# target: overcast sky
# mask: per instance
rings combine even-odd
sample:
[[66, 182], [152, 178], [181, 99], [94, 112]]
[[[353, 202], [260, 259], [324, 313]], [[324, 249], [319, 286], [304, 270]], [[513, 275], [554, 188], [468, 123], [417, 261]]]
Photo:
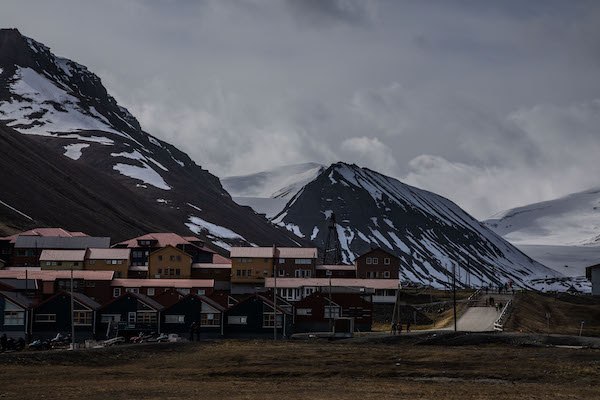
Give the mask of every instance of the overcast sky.
[[328, 163], [340, 160], [365, 166], [448, 197], [480, 219], [501, 210], [600, 185], [600, 1], [456, 1], [252, 0], [156, 1], [2, 0], [0, 26], [19, 28], [22, 33], [50, 46], [54, 53], [78, 61], [100, 76], [109, 92], [138, 118], [145, 130], [182, 148], [199, 164], [220, 176], [249, 173], [286, 164], [312, 161]]

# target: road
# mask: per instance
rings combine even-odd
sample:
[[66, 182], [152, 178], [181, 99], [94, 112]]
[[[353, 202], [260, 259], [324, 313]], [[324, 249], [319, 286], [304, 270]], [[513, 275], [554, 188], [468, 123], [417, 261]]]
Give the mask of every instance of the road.
[[[504, 294], [492, 294], [482, 296], [476, 306], [469, 307], [461, 317], [459, 317], [457, 324], [457, 329], [460, 331], [481, 332], [494, 331], [494, 323], [500, 315], [500, 311], [496, 311], [496, 307], [490, 306], [485, 306], [489, 300], [490, 297], [493, 297], [495, 302], [501, 302], [504, 306], [512, 297], [512, 295]], [[449, 328], [453, 330], [453, 325]]]

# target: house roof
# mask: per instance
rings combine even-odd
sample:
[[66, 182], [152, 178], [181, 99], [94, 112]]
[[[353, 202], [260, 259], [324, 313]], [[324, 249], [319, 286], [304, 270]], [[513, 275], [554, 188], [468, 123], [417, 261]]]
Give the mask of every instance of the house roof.
[[50, 249], [76, 249], [99, 248], [106, 248], [110, 247], [110, 237], [92, 237], [88, 236], [74, 237], [49, 237], [27, 236], [18, 236], [15, 241], [14, 248], [27, 248]]
[[84, 261], [86, 252], [86, 250], [42, 250], [40, 257], [40, 261]]
[[276, 247], [276, 256], [279, 258], [317, 258], [317, 248], [293, 247]]
[[362, 254], [355, 258], [358, 259], [364, 257], [375, 251], [380, 251], [385, 253], [395, 258], [399, 258], [398, 256], [380, 247], [375, 247], [377, 248], [373, 248], [366, 252]]
[[15, 290], [24, 290], [29, 289], [33, 290], [38, 289], [38, 281], [35, 279], [27, 279], [5, 278], [0, 278], [0, 283]]
[[[258, 294], [252, 294], [235, 304], [230, 307], [229, 307], [228, 311], [233, 310], [239, 306], [252, 300], [253, 299], [258, 299], [272, 307], [275, 307], [274, 303], [269, 299], [268, 298]], [[279, 306], [276, 306], [277, 310], [282, 313], [289, 314], [289, 311], [288, 311], [284, 309]]]
[[352, 265], [319, 265], [314, 268], [317, 270], [335, 270], [350, 271], [354, 271], [356, 270], [356, 266]]
[[100, 308], [105, 308], [111, 304], [121, 300], [122, 299], [129, 296], [134, 297], [152, 308], [158, 311], [162, 311], [165, 307], [161, 304], [153, 299], [145, 295], [137, 293], [129, 292], [125, 292], [120, 296], [111, 300]]
[[4, 297], [10, 301], [24, 308], [30, 308], [36, 304], [36, 300], [15, 292], [0, 291], [0, 295]]
[[222, 312], [222, 311], [226, 310], [227, 307], [225, 307], [219, 303], [206, 296], [202, 295], [191, 294], [187, 294], [179, 299], [176, 303], [169, 304], [166, 310], [167, 310], [172, 307], [176, 304], [182, 301], [186, 300], [190, 298], [196, 298], [202, 302], [206, 303], [212, 307]]
[[231, 263], [225, 264], [202, 263], [201, 263], [196, 263], [192, 264], [192, 269], [231, 269]]
[[[84, 294], [76, 292], [73, 292], [73, 300], [93, 310], [99, 309], [102, 306], [97, 302]], [[36, 305], [37, 308], [45, 304], [50, 302], [57, 297], [63, 295], [71, 296], [71, 293], [68, 291], [62, 290]]]
[[[290, 288], [313, 287], [325, 287], [329, 286], [331, 280], [331, 286], [336, 287], [350, 287], [376, 289], [398, 289], [398, 279], [365, 279], [343, 278], [277, 278], [277, 288]], [[265, 280], [265, 287], [270, 288], [274, 288], [274, 278], [267, 277]]]
[[82, 232], [71, 232], [67, 231], [62, 228], [35, 228], [30, 230], [26, 231], [6, 237], [0, 238], [0, 240], [10, 240], [11, 243], [15, 243], [16, 238], [20, 236], [48, 237], [76, 237], [89, 236]]
[[101, 259], [116, 259], [125, 260], [130, 258], [131, 249], [126, 248], [89, 248], [87, 252], [86, 257], [88, 259], [100, 260]]
[[230, 258], [274, 258], [274, 247], [231, 247], [230, 252]]
[[[38, 279], [44, 281], [54, 281], [57, 279], [69, 279], [71, 276], [71, 270], [26, 270], [23, 267], [22, 270], [0, 270], [0, 278], [27, 279]], [[79, 279], [101, 281], [111, 281], [114, 275], [114, 271], [103, 271], [81, 270], [73, 270], [73, 279]]]
[[116, 287], [136, 288], [137, 287], [156, 287], [179, 288], [210, 288], [214, 287], [214, 279], [115, 279], [111, 282], [111, 286]]
[[231, 260], [230, 259], [220, 255], [221, 254], [215, 253], [213, 255], [213, 260], [212, 260], [214, 264], [231, 264]]
[[[157, 241], [157, 247], [164, 247], [170, 245], [175, 247], [178, 245], [193, 245], [199, 247], [191, 241], [202, 241], [199, 239], [194, 237], [188, 236], [184, 237], [172, 232], [167, 232], [165, 233], [150, 233], [137, 237], [119, 243], [115, 246], [125, 246], [129, 248], [135, 248], [139, 247], [138, 240], [150, 240]], [[193, 237], [195, 239], [190, 241]], [[212, 252], [211, 250], [207, 249], [207, 250]]]
[[191, 258], [191, 255], [190, 255], [184, 251], [170, 244], [163, 247], [152, 252], [151, 254], [158, 254], [164, 252], [169, 249], [172, 249], [185, 256]]

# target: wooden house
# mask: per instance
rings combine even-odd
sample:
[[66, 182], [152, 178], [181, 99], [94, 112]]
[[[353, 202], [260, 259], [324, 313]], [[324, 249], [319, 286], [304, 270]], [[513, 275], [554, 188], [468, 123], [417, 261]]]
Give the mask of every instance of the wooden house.
[[107, 271], [115, 271], [114, 278], [127, 278], [130, 262], [130, 258], [131, 250], [126, 248], [125, 249], [107, 248], [89, 248], [86, 252], [84, 264], [84, 270]]
[[286, 337], [292, 333], [293, 323], [293, 311], [287, 310], [279, 304], [276, 308], [272, 300], [257, 294], [253, 294], [237, 303], [225, 311], [225, 326], [224, 328], [225, 336], [232, 337], [273, 337], [275, 329], [279, 338]]
[[189, 279], [191, 275], [192, 257], [184, 251], [171, 245], [168, 245], [150, 253], [148, 260], [148, 277], [155, 279], [160, 279], [164, 278], [169, 279]]
[[71, 314], [71, 294], [65, 291], [61, 291], [40, 303], [33, 310], [33, 315], [32, 332], [33, 338], [52, 338], [58, 333], [71, 333], [71, 323], [72, 319], [75, 329], [76, 341], [80, 342], [86, 339], [91, 339], [96, 337], [96, 312], [100, 308], [100, 304], [84, 294], [75, 292], [73, 294], [73, 314]]
[[399, 277], [400, 263], [401, 262], [400, 258], [380, 248], [376, 248], [365, 253], [355, 259], [356, 273], [356, 278], [369, 279], [393, 279], [397, 281]]
[[99, 333], [99, 337], [106, 337], [110, 331], [116, 328], [115, 332], [122, 336], [132, 336], [142, 332], [152, 332], [161, 333], [161, 313], [164, 309], [164, 306], [146, 295], [132, 292], [125, 292], [120, 296], [107, 303], [100, 308], [98, 321]]
[[10, 338], [22, 338], [26, 339], [30, 337], [32, 325], [32, 309], [36, 302], [33, 298], [24, 295], [20, 293], [5, 291], [0, 291], [0, 332], [4, 333]]
[[[206, 296], [190, 294], [181, 298], [179, 301], [165, 309], [162, 314], [162, 330], [166, 333], [177, 333], [184, 337], [188, 337], [191, 333], [191, 328], [193, 324], [199, 324], [199, 328], [200, 338], [211, 338], [223, 336], [224, 332], [224, 323], [223, 314], [226, 309], [222, 305]], [[193, 339], [197, 339], [196, 334]]]
[[295, 305], [294, 332], [326, 332], [331, 331], [337, 319], [344, 318], [352, 318], [355, 331], [370, 331], [372, 324], [373, 304], [370, 300], [370, 296], [366, 296], [358, 293], [336, 293], [316, 292], [298, 301]]
[[319, 265], [315, 267], [315, 277], [320, 278], [356, 278], [356, 265]]
[[211, 279], [115, 279], [111, 281], [112, 293], [112, 297], [116, 298], [127, 292], [139, 293], [153, 298], [160, 295], [164, 292], [175, 288], [182, 295], [190, 294], [205, 295], [211, 294], [213, 290], [215, 282]]
[[86, 250], [54, 250], [46, 249], [41, 252], [39, 259], [41, 270], [84, 270], [84, 265]]

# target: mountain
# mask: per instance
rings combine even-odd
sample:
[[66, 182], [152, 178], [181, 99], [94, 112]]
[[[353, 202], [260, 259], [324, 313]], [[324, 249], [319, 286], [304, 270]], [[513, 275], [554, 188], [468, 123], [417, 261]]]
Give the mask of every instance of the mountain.
[[600, 188], [594, 188], [589, 190], [571, 194], [557, 199], [532, 204], [501, 212], [484, 221], [485, 225], [536, 259], [566, 275], [575, 276], [585, 275], [584, 267], [600, 262], [600, 204]]
[[282, 229], [276, 227], [249, 208], [239, 206], [222, 187], [218, 178], [199, 166], [184, 152], [144, 131], [137, 120], [109, 94], [99, 78], [84, 66], [70, 60], [55, 56], [48, 47], [22, 35], [15, 29], [1, 29], [0, 34], [0, 117], [2, 145], [0, 151], [2, 190], [0, 194], [0, 231], [6, 232], [29, 227], [30, 223], [62, 226], [71, 230], [84, 230], [92, 234], [101, 233], [119, 239], [150, 230], [166, 230], [184, 234], [194, 233], [215, 246], [226, 249], [232, 244], [293, 245], [302, 241]]
[[249, 206], [256, 211], [269, 217], [273, 217], [283, 209], [287, 203], [301, 188], [314, 179], [326, 168], [322, 165], [314, 163], [299, 164], [284, 166], [271, 170], [248, 175], [227, 177], [221, 180], [224, 187], [233, 197], [234, 201], [239, 204]]
[[[549, 287], [546, 278], [553, 279], [555, 286], [562, 286], [562, 275], [531, 259], [462, 210], [451, 201], [436, 194], [413, 187], [369, 169], [343, 163], [337, 163], [325, 168], [320, 168], [317, 176], [293, 194], [283, 209], [272, 218], [273, 222], [285, 227], [302, 238], [311, 240], [319, 247], [325, 247], [330, 215], [335, 214], [337, 222], [336, 230], [340, 242], [343, 262], [350, 263], [357, 256], [375, 247], [380, 247], [402, 257], [402, 279], [441, 286], [448, 285], [452, 266], [456, 265], [459, 285], [470, 283], [474, 285], [511, 280], [522, 286]], [[267, 188], [254, 194], [267, 194], [275, 191]], [[236, 182], [254, 182], [254, 178], [250, 177]]]

